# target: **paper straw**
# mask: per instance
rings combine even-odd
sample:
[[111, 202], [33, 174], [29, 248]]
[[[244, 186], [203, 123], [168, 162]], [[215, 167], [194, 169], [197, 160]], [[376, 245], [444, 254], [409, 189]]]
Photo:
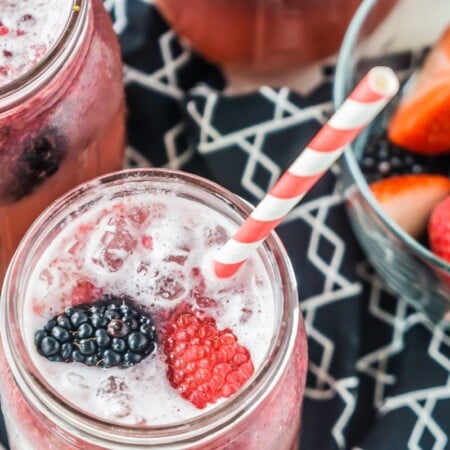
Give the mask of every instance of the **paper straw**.
[[232, 237], [213, 258], [213, 271], [218, 278], [232, 277], [246, 260], [262, 243], [269, 234], [283, 219], [290, 210], [296, 205], [342, 154], [345, 148], [378, 114], [398, 91], [399, 87], [398, 79], [393, 70], [387, 67], [375, 67], [369, 71], [341, 106], [315, 136]]

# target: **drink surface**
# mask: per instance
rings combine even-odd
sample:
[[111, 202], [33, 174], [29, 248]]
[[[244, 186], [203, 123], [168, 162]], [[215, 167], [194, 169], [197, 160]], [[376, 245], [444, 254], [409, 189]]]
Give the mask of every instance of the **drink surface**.
[[[210, 208], [193, 201], [165, 193], [139, 193], [127, 198], [102, 203], [70, 222], [45, 250], [34, 270], [27, 291], [24, 309], [25, 340], [34, 363], [45, 379], [65, 400], [87, 413], [111, 422], [136, 425], [163, 425], [188, 420], [204, 412], [183, 398], [168, 382], [166, 362], [161, 346], [164, 319], [174, 311], [177, 305], [187, 303], [194, 311], [214, 317], [219, 329], [230, 328], [240, 342], [250, 353], [256, 372], [265, 359], [277, 326], [277, 308], [273, 301], [273, 288], [264, 264], [255, 255], [231, 280], [213, 280], [205, 276], [208, 257], [223, 245], [236, 227]], [[153, 316], [158, 337], [156, 352], [129, 368], [113, 368], [90, 367], [80, 363], [51, 362], [39, 354], [34, 343], [35, 332], [43, 327], [47, 321], [73, 304], [73, 291], [80, 281], [90, 283], [104, 294], [127, 295]], [[224, 400], [220, 400], [205, 409], [209, 410]]]
[[73, 0], [0, 0], [0, 88], [23, 75], [37, 65], [45, 56], [57, 41], [64, 29], [71, 12], [73, 4]]

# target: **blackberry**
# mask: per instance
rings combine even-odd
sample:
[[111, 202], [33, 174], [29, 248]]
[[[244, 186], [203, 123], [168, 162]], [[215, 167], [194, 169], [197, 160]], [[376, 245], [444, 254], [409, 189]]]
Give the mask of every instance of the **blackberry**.
[[153, 320], [151, 316], [140, 311], [128, 297], [121, 297], [110, 295], [106, 295], [93, 303], [83, 304], [68, 308], [61, 314], [52, 318], [39, 330], [35, 334], [35, 344], [39, 353], [51, 361], [60, 362], [79, 362], [87, 365], [107, 368], [115, 366], [126, 368], [136, 364], [156, 350], [156, 332]]
[[4, 127], [0, 132], [0, 147], [2, 151], [2, 164], [0, 168], [0, 204], [17, 201], [29, 194], [38, 186], [58, 171], [60, 165], [66, 157], [67, 145], [64, 139], [54, 127], [48, 127], [37, 132], [30, 131], [27, 133], [22, 130], [19, 131], [28, 135], [25, 139], [18, 137], [10, 127]]
[[427, 156], [411, 152], [390, 142], [385, 131], [371, 136], [365, 147], [359, 163], [362, 170], [369, 184], [376, 181], [398, 175], [422, 173], [450, 175], [450, 155], [432, 156]]
[[64, 343], [61, 347], [61, 355], [64, 361], [70, 359], [70, 356], [74, 350], [74, 345], [73, 347], [72, 343]]

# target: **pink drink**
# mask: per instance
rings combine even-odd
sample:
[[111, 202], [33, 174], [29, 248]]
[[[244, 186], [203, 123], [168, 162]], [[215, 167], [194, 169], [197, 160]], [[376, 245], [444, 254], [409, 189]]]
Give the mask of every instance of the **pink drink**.
[[[297, 301], [295, 283], [286, 255], [275, 236], [269, 238], [266, 245], [230, 280], [214, 280], [209, 272], [211, 256], [221, 247], [248, 212], [248, 207], [221, 188], [197, 177], [161, 170], [120, 172], [91, 183], [70, 194], [45, 213], [34, 226], [21, 245], [6, 278], [2, 301], [9, 311], [3, 310], [2, 336], [7, 360], [0, 365], [3, 379], [1, 394], [10, 440], [19, 449], [136, 448], [140, 446], [176, 449], [291, 449], [298, 435], [307, 359], [305, 336]], [[75, 308], [114, 296], [124, 296], [153, 319], [156, 330], [156, 350], [131, 367], [103, 367], [103, 358], [90, 366], [85, 359], [79, 362], [59, 362], [43, 356], [35, 342], [36, 332], [68, 307]], [[254, 369], [234, 393], [221, 388], [219, 397], [200, 407], [182, 395], [184, 391], [169, 378], [170, 368], [180, 363], [179, 353], [166, 353], [170, 325], [180, 310], [187, 316], [210, 321], [216, 328], [234, 336], [241, 347], [246, 349]], [[190, 373], [195, 381], [206, 360], [211, 360], [213, 351], [196, 360]], [[191, 334], [185, 345], [199, 349], [198, 335]], [[98, 345], [96, 355], [104, 355], [97, 338], [89, 338]], [[226, 385], [236, 381], [234, 376], [222, 382]], [[219, 349], [227, 354], [231, 350], [225, 345]], [[73, 327], [72, 337], [81, 331]], [[242, 353], [236, 366], [242, 367]], [[188, 361], [187, 351], [181, 355]]]
[[0, 37], [0, 88], [12, 82], [38, 65], [53, 46], [56, 40], [63, 32], [73, 7], [72, 2], [68, 1], [48, 0], [35, 2], [15, 0], [0, 0]]
[[72, 187], [95, 176], [121, 168], [123, 163], [124, 135], [124, 107], [121, 58], [118, 43], [109, 18], [100, 0], [27, 0], [0, 0], [0, 281], [19, 241], [30, 224], [47, 205]]

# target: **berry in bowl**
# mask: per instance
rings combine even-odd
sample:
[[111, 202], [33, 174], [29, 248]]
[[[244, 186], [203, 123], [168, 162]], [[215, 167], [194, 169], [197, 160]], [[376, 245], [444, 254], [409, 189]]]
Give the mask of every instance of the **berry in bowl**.
[[[374, 65], [389, 65], [395, 70], [402, 82], [400, 93], [363, 134], [346, 150], [342, 163], [341, 182], [349, 217], [354, 231], [364, 251], [378, 273], [392, 291], [419, 306], [434, 322], [446, 325], [450, 319], [450, 164], [450, 2], [442, 0], [434, 1], [432, 9], [420, 0], [365, 0], [351, 22], [342, 46], [337, 66], [334, 93], [335, 107], [339, 106], [359, 79]], [[376, 16], [378, 8], [386, 8], [387, 4], [392, 8], [388, 16], [373, 31], [370, 25]]]

